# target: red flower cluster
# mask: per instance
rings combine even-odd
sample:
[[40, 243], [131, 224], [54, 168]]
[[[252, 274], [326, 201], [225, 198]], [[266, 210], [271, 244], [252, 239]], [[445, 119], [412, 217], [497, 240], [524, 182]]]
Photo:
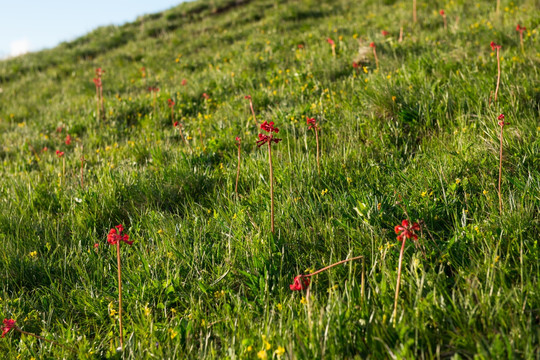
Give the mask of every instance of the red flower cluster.
[[509, 122], [505, 122], [504, 120], [505, 116], [504, 114], [500, 114], [498, 117], [499, 122], [497, 123], [502, 127], [506, 126], [504, 125], [508, 125], [510, 124]]
[[360, 64], [356, 62], [353, 61], [352, 65], [354, 69], [358, 69], [360, 66]]
[[237, 145], [240, 145], [241, 141], [241, 138], [237, 136], [235, 139]]
[[372, 48], [376, 48], [376, 46], [374, 42], [371, 42], [369, 46]]
[[128, 245], [132, 245], [133, 241], [129, 241], [129, 235], [125, 234], [120, 234], [122, 233], [124, 229], [122, 225], [121, 224], [114, 227], [116, 228], [111, 229], [107, 237], [108, 244], [115, 245], [120, 241], [122, 241], [128, 244]]
[[[273, 135], [258, 134], [259, 140], [256, 141], [258, 147], [262, 146], [263, 144], [268, 143], [274, 142], [276, 144], [283, 139], [274, 138]], [[265, 131], [271, 133], [278, 133], [279, 129], [276, 127], [274, 127], [274, 122], [270, 122], [264, 121], [261, 125], [260, 127]]]
[[147, 90], [150, 92], [158, 92], [160, 89], [157, 87], [150, 86]]
[[70, 135], [68, 133], [65, 139], [65, 143], [66, 145], [70, 145], [72, 140]]
[[15, 320], [11, 319], [4, 319], [3, 322], [4, 325], [1, 330], [2, 330], [2, 334], [1, 336], [2, 338], [12, 329], [16, 327], [15, 322]]
[[497, 44], [496, 43], [492, 41], [490, 44], [490, 45], [492, 49], [492, 51], [495, 51], [497, 49], [501, 49], [502, 46]]
[[103, 74], [105, 72], [102, 68], [98, 68], [95, 71], [97, 77], [98, 75], [99, 79]]
[[249, 95], [247, 95], [243, 98], [250, 100], [253, 98]]
[[521, 27], [520, 24], [517, 24], [516, 29], [516, 31], [520, 32], [521, 33], [522, 33], [528, 29], [525, 27]]
[[100, 78], [94, 78], [93, 81], [97, 88], [101, 88], [102, 87], [102, 83]]
[[169, 98], [167, 101], [168, 103], [169, 108], [171, 108], [175, 106], [175, 102], [173, 100]]
[[335, 44], [334, 41], [330, 38], [327, 38], [327, 42], [332, 46], [336, 45]]
[[440, 10], [439, 13], [441, 16], [445, 17], [446, 15], [444, 10]]
[[299, 275], [294, 278], [293, 284], [290, 285], [290, 290], [294, 291], [298, 291], [302, 290], [307, 289], [310, 283], [310, 279], [302, 275]]
[[385, 30], [383, 30], [382, 29], [381, 34], [386, 37], [387, 36], [389, 35], [389, 32]]
[[62, 157], [64, 154], [65, 153], [59, 150], [56, 150], [56, 154], [58, 157]]
[[185, 79], [184, 79], [181, 81], [181, 85], [184, 86], [188, 85], [187, 84], [187, 80]]
[[406, 238], [413, 238], [413, 240], [417, 240], [418, 236], [413, 232], [415, 231], [419, 231], [420, 227], [418, 223], [414, 223], [410, 226], [408, 220], [403, 220], [401, 224], [402, 225], [396, 225], [394, 230], [397, 235], [398, 233], [397, 239], [398, 241], [402, 241]]
[[309, 125], [308, 130], [312, 129], [313, 128], [317, 129], [318, 128], [317, 124], [317, 120], [315, 118], [311, 118], [307, 117], [307, 124]]
[[179, 126], [179, 122], [177, 121], [176, 120], [173, 124], [174, 128], [175, 127]]
[[204, 93], [203, 92], [202, 97], [207, 100], [211, 97], [207, 94], [205, 93]]

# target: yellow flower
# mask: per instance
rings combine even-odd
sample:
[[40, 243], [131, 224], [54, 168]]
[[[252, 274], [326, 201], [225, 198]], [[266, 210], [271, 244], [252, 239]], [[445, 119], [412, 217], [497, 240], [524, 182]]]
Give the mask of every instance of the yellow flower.
[[459, 184], [461, 181], [461, 179], [457, 178], [455, 181], [456, 184]]
[[396, 96], [392, 96], [392, 101], [395, 102], [396, 98]]
[[366, 66], [363, 66], [363, 69], [364, 73], [368, 73], [368, 70]]
[[253, 346], [248, 346], [246, 350], [247, 352], [251, 352], [253, 348], [251, 347]]
[[422, 198], [423, 197], [427, 196], [427, 191], [425, 191], [421, 193]]
[[277, 310], [280, 311], [282, 310], [282, 304], [280, 303], [279, 302], [276, 306]]
[[325, 189], [321, 191], [321, 195], [324, 196], [327, 192], [328, 194], [328, 189]]
[[173, 329], [169, 329], [168, 331], [171, 339], [174, 339], [178, 334], [178, 332]]
[[349, 177], [347, 177], [347, 182], [350, 183], [352, 182], [352, 179]]
[[303, 305], [307, 304], [307, 301], [305, 297], [302, 297], [300, 302], [302, 303], [300, 304], [305, 304]]
[[279, 357], [280, 357], [285, 353], [285, 349], [281, 346], [278, 346], [274, 353], [276, 355]]
[[484, 195], [487, 195], [488, 193], [487, 189], [486, 191], [485, 189], [483, 192]]
[[35, 258], [37, 257], [37, 251], [32, 251], [34, 252], [31, 252], [30, 251], [29, 256], [34, 259]]
[[257, 353], [257, 357], [262, 360], [266, 360], [267, 358], [267, 354], [265, 350], [262, 350]]
[[149, 306], [145, 306], [144, 308], [144, 312], [145, 316], [147, 316], [148, 317], [151, 313], [151, 309], [149, 308], [147, 307]]
[[164, 233], [163, 232], [162, 228], [161, 230], [160, 228], [157, 233], [160, 234]]

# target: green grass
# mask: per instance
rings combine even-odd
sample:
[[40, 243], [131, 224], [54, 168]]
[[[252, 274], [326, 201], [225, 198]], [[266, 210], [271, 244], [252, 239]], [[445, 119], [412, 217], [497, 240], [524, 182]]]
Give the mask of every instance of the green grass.
[[[424, 358], [539, 359], [540, 335], [540, 214], [540, 14], [537, 1], [502, 2], [500, 18], [496, 18], [494, 1], [418, 1], [418, 24], [412, 26], [412, 1], [246, 1], [218, 0], [190, 2], [120, 27], [105, 27], [56, 48], [0, 62], [0, 285], [0, 317], [16, 319], [19, 327], [76, 348], [78, 355], [12, 332], [0, 341], [0, 354], [9, 359], [118, 358], [118, 323], [112, 311], [118, 309], [115, 248], [106, 243], [106, 235], [113, 226], [122, 223], [135, 245], [122, 247], [125, 358], [162, 358], [255, 359], [263, 349], [270, 360], [280, 345], [285, 349], [282, 359]], [[283, 140], [273, 147], [277, 233], [271, 236], [267, 150], [255, 146], [257, 133], [245, 95], [252, 95], [259, 122], [274, 121]], [[399, 250], [393, 227], [406, 217], [404, 208], [412, 221], [422, 221], [422, 231], [417, 247], [410, 241], [405, 251], [397, 324], [391, 323]], [[366, 257], [366, 294], [361, 298], [361, 263], [348, 263], [314, 277], [309, 295], [288, 290], [295, 276], [359, 254]], [[503, 214], [498, 211], [499, 113], [506, 114], [503, 168]], [[351, 65], [358, 51], [357, 37], [376, 44], [381, 70], [377, 71], [370, 51], [357, 74]], [[95, 121], [94, 69], [102, 66], [106, 121]], [[498, 103], [488, 104], [496, 82], [496, 61], [488, 45], [492, 40], [502, 45], [502, 76]], [[317, 176], [314, 133], [307, 130], [306, 115], [321, 121], [321, 174]], [[167, 98], [176, 100], [177, 115], [194, 150], [191, 154], [171, 124]], [[241, 199], [235, 201], [236, 155], [235, 136], [242, 136]], [[66, 175], [59, 187], [62, 163], [53, 152], [58, 148], [66, 153]], [[521, 53], [517, 23], [527, 27], [525, 53]], [[79, 186], [81, 144], [85, 160], [85, 189]], [[156, 113], [147, 86], [160, 87]], [[446, 9], [449, 31], [443, 31], [439, 10]], [[335, 40], [337, 55], [334, 59], [327, 38]], [[67, 132], [75, 139], [70, 147], [63, 143]], [[404, 29], [404, 42], [396, 42], [401, 25]], [[144, 65], [149, 77], [140, 77]]]

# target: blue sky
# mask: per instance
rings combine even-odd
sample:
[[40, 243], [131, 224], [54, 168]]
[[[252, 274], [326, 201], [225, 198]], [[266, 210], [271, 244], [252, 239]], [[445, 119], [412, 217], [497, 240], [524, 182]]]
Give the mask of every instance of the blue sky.
[[138, 16], [165, 10], [183, 2], [183, 0], [47, 0], [0, 0], [0, 58], [28, 51], [34, 51], [53, 47], [64, 41], [72, 40], [83, 35], [99, 26], [115, 24], [119, 25], [127, 22], [134, 21]]

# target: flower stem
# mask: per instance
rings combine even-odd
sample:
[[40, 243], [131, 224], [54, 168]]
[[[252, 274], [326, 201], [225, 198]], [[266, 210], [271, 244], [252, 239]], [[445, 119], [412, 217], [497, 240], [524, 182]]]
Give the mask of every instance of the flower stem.
[[498, 72], [496, 88], [494, 98], [494, 102], [497, 102], [497, 97], [499, 88], [501, 71], [500, 68], [500, 58], [499, 54], [500, 49], [498, 47], [497, 50], [497, 60]]
[[122, 315], [122, 292], [121, 271], [120, 249], [120, 241], [118, 241], [117, 244], [117, 256], [118, 276], [118, 280], [119, 302], [119, 318], [120, 340], [120, 346], [123, 350], [123, 336]]
[[273, 169], [272, 162], [271, 145], [271, 141], [268, 142], [269, 163], [269, 167], [270, 187], [271, 207], [271, 232], [274, 233], [274, 201], [273, 180]]
[[100, 117], [100, 99], [99, 88], [96, 84], [96, 118], [99, 123]]
[[376, 63], [376, 67], [378, 71], [379, 68], [379, 62], [376, 51], [375, 47], [373, 47], [373, 52]]
[[500, 155], [499, 172], [498, 187], [499, 207], [500, 214], [502, 214], [502, 201], [501, 186], [502, 170], [502, 166], [503, 146], [503, 126], [501, 126], [500, 141]]
[[333, 43], [331, 47], [332, 49], [332, 54], [335, 59], [336, 56], [335, 43], [334, 45]]
[[181, 124], [178, 124], [179, 130], [179, 132], [184, 143], [188, 148], [191, 153], [192, 151], [192, 149], [190, 145], [187, 141], [183, 134]]
[[404, 237], [403, 237], [401, 250], [400, 251], [398, 270], [398, 274], [396, 288], [394, 307], [393, 316], [392, 315], [394, 326], [396, 325], [397, 309], [398, 299], [400, 286], [401, 272], [402, 266], [402, 262], [405, 245], [406, 238]]
[[320, 176], [320, 171], [319, 154], [319, 144], [318, 129], [316, 126], [314, 129], [315, 131], [316, 139], [317, 153], [316, 151], [317, 169], [318, 173]]
[[[343, 260], [325, 267], [310, 274], [304, 275], [301, 276], [303, 277], [310, 277], [318, 274], [324, 271], [336, 266], [347, 262], [356, 260], [360, 259], [364, 259], [364, 256], [359, 256], [351, 258]], [[364, 281], [362, 276], [362, 289], [364, 285], [363, 286]]]
[[99, 89], [100, 94], [101, 110], [101, 116], [104, 120], [105, 118], [104, 102], [103, 95], [102, 86], [100, 86]]
[[255, 124], [257, 127], [257, 122], [255, 112], [253, 106], [252, 100], [250, 99], [249, 98], [250, 107], [253, 117]]
[[417, 21], [417, 17], [416, 4], [416, 0], [413, 0], [413, 23], [416, 23]]
[[84, 155], [81, 155], [81, 170], [80, 177], [81, 189], [84, 189], [84, 184], [83, 180], [84, 178], [84, 164], [85, 158], [84, 160]]
[[238, 147], [238, 156], [237, 173], [236, 178], [235, 191], [236, 197], [238, 200], [239, 195], [238, 194], [238, 185], [240, 172], [241, 158], [241, 145], [239, 142]]
[[15, 327], [14, 329], [22, 334], [29, 336], [31, 336], [38, 339], [52, 344], [58, 346], [62, 347], [71, 351], [76, 352], [76, 350], [75, 349], [59, 343], [53, 340], [50, 340], [38, 335], [28, 332], [25, 331], [16, 326]]

